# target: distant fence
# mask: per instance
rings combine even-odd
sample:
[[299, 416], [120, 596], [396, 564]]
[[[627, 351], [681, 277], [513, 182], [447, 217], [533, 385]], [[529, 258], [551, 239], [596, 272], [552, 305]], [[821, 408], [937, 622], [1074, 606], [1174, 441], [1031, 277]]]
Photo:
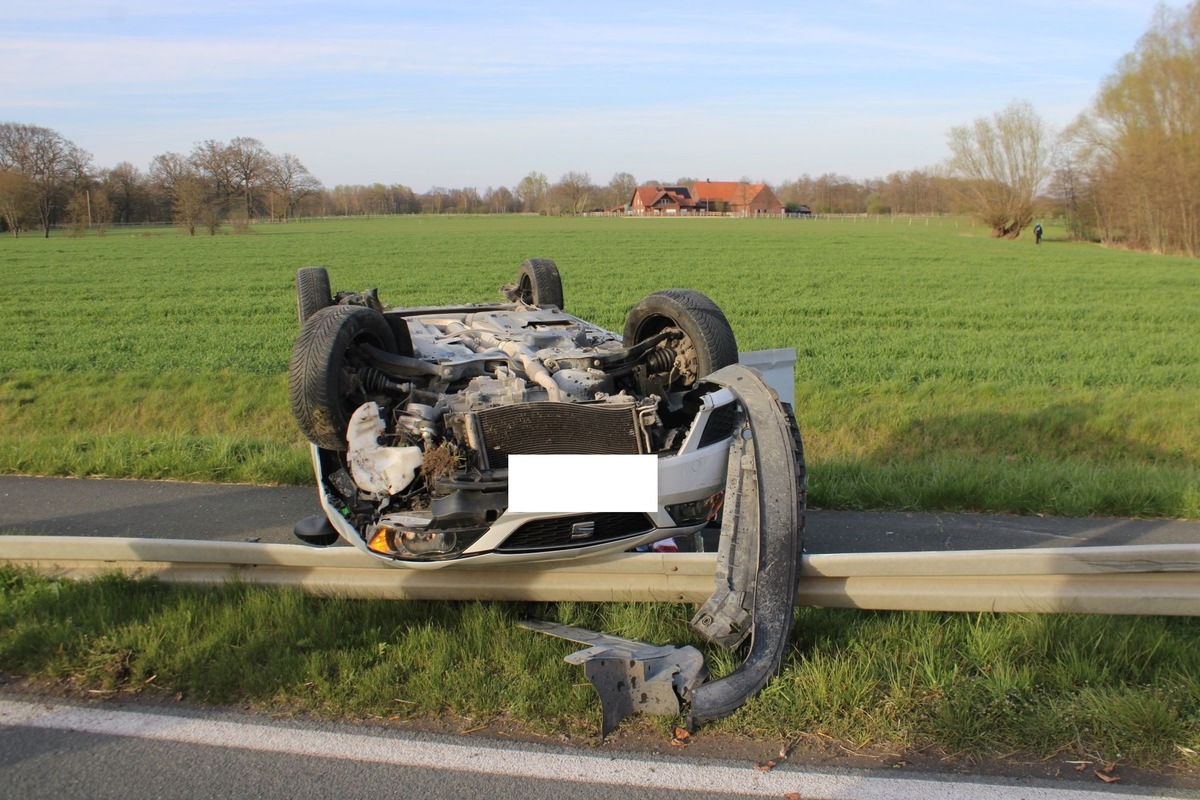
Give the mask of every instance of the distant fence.
[[[877, 214], [855, 213], [772, 214], [746, 215], [733, 212], [709, 212], [701, 214], [668, 215], [607, 212], [585, 212], [578, 215], [561, 215], [565, 216], [640, 219], [761, 219], [837, 220], [878, 224], [905, 224], [909, 226], [952, 225], [958, 228], [963, 217], [958, 215], [926, 214]], [[228, 219], [221, 222], [221, 227], [300, 224], [316, 222], [395, 219], [405, 217], [448, 218], [530, 217], [545, 216], [537, 213], [522, 212], [497, 214], [491, 213], [391, 214], [321, 215], [275, 219], [262, 218], [250, 219]], [[143, 221], [139, 222], [117, 222], [84, 226], [85, 230], [104, 229], [155, 229], [180, 227], [179, 223], [168, 221]], [[51, 230], [68, 231], [76, 229], [75, 224], [57, 223], [50, 226]], [[25, 235], [37, 234], [42, 228], [22, 230]], [[197, 231], [205, 229], [206, 225], [196, 224]]]

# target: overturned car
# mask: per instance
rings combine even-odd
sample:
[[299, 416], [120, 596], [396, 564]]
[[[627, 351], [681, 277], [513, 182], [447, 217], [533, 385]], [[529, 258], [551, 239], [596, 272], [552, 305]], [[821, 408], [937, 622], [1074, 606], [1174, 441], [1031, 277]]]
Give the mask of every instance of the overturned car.
[[[720, 528], [714, 593], [695, 615], [691, 625], [701, 636], [730, 648], [749, 638], [748, 657], [740, 669], [715, 682], [703, 683], [702, 661], [685, 652], [608, 638], [587, 652], [589, 677], [602, 695], [606, 733], [628, 712], [661, 708], [649, 692], [628, 689], [662, 679], [662, 695], [691, 700], [693, 723], [728, 714], [764, 685], [781, 663], [790, 632], [804, 519], [805, 473], [801, 439], [791, 408], [757, 371], [740, 364], [735, 336], [724, 314], [708, 297], [688, 289], [669, 289], [648, 295], [631, 307], [621, 336], [566, 313], [559, 269], [550, 259], [529, 259], [520, 266], [515, 283], [501, 288], [503, 302], [438, 307], [386, 308], [374, 291], [333, 294], [325, 268], [308, 266], [296, 274], [300, 329], [289, 363], [289, 400], [298, 424], [309, 440], [324, 516], [302, 520], [295, 533], [308, 544], [329, 545], [341, 539], [398, 567], [420, 568], [533, 562], [617, 553], [668, 540], [703, 542], [698, 532]], [[653, 491], [645, 508], [598, 510], [608, 499], [594, 492], [568, 509], [554, 503], [556, 487], [600, 485], [596, 472], [579, 469], [535, 487], [535, 508], [512, 508], [525, 458], [622, 455], [650, 465]], [[558, 628], [555, 634], [594, 644], [592, 634]]]
[[[628, 313], [621, 336], [566, 313], [560, 272], [550, 259], [529, 259], [520, 266], [515, 283], [501, 289], [505, 302], [442, 307], [386, 308], [374, 292], [333, 294], [325, 268], [305, 267], [296, 274], [300, 329], [289, 363], [289, 399], [298, 424], [310, 441], [326, 520], [307, 520], [296, 534], [314, 545], [341, 539], [401, 566], [433, 568], [468, 562], [549, 560], [621, 551], [700, 531], [721, 509], [730, 442], [740, 418], [735, 396], [704, 378], [739, 359], [735, 336], [724, 314], [709, 298], [692, 290], [670, 289], [645, 296]], [[546, 513], [508, 511], [509, 458], [519, 454], [652, 454], [657, 457], [658, 501], [653, 511]]]

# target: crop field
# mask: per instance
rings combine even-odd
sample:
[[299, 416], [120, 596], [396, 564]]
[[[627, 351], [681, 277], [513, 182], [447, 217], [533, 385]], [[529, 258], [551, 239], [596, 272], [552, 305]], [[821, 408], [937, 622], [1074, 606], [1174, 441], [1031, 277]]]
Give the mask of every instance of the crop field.
[[376, 287], [391, 306], [493, 300], [526, 257], [554, 258], [563, 274], [567, 311], [619, 332], [633, 302], [657, 289], [680, 286], [704, 291], [726, 310], [742, 350], [795, 347], [797, 412], [807, 448], [811, 505], [828, 508], [929, 509], [1200, 518], [1200, 261], [1110, 250], [1057, 240], [1052, 226], [1043, 245], [992, 240], [985, 231], [953, 218], [825, 220], [408, 217], [256, 226], [250, 234], [188, 237], [170, 227], [84, 236], [0, 240], [0, 472], [299, 484], [310, 479], [307, 452], [286, 404], [286, 368], [296, 328], [293, 278], [300, 265], [327, 264], [336, 290]]

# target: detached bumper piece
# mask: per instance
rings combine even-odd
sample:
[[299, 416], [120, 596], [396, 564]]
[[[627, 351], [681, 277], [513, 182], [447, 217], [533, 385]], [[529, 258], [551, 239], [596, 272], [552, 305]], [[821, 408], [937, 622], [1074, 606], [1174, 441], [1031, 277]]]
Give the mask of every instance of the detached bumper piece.
[[753, 369], [733, 364], [705, 378], [730, 390], [744, 411], [744, 420], [737, 426], [729, 457], [715, 591], [693, 618], [691, 625], [700, 636], [730, 649], [750, 638], [747, 658], [736, 671], [711, 683], [703, 683], [707, 673], [701, 652], [692, 647], [658, 646], [555, 623], [536, 621], [521, 622], [524, 627], [591, 646], [564, 659], [570, 664], [582, 664], [602, 703], [602, 737], [615, 730], [623, 719], [638, 710], [654, 715], [679, 715], [682, 701], [690, 701], [689, 727], [734, 713], [778, 672], [790, 640], [802, 544], [806, 483], [802, 444], [793, 413]]
[[523, 627], [590, 646], [564, 658], [569, 663], [584, 666], [585, 675], [593, 685], [601, 702], [602, 716], [601, 736], [606, 736], [618, 727], [623, 718], [640, 711], [653, 715], [677, 716], [680, 712], [680, 700], [688, 697], [707, 675], [702, 654], [694, 647], [657, 646], [570, 626], [539, 620], [528, 620], [520, 623]]
[[731, 364], [705, 379], [731, 389], [745, 411], [746, 421], [738, 431], [730, 451], [716, 579], [716, 590], [691, 621], [693, 629], [700, 635], [723, 646], [732, 648], [749, 636], [750, 644], [746, 661], [730, 675], [698, 687], [691, 696], [690, 728], [732, 713], [766, 685], [779, 670], [790, 639], [803, 534], [806, 485], [802, 445], [791, 409], [781, 403], [756, 370]]

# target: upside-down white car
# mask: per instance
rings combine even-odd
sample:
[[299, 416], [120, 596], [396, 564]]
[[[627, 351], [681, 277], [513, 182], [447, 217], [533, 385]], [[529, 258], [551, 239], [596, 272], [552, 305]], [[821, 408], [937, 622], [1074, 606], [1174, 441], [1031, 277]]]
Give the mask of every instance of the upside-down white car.
[[[696, 533], [721, 517], [714, 595], [699, 609], [691, 625], [700, 635], [730, 648], [750, 637], [749, 658], [737, 671], [711, 684], [672, 660], [662, 672], [677, 694], [691, 699], [693, 723], [729, 714], [770, 679], [786, 651], [795, 599], [805, 501], [805, 473], [801, 440], [790, 405], [792, 370], [773, 388], [760, 372], [740, 364], [736, 340], [726, 317], [712, 300], [693, 290], [669, 289], [648, 295], [629, 309], [621, 336], [566, 313], [560, 271], [551, 259], [528, 259], [518, 269], [516, 283], [501, 288], [505, 302], [439, 307], [385, 308], [374, 291], [333, 294], [325, 267], [305, 267], [296, 274], [300, 328], [289, 366], [289, 398], [297, 423], [310, 441], [323, 514], [297, 523], [296, 536], [311, 545], [331, 545], [341, 539], [397, 567], [422, 568], [542, 561], [617, 553]], [[647, 697], [602, 691], [607, 730]], [[646, 664], [623, 657], [609, 662], [644, 678]]]
[[[289, 394], [296, 420], [310, 441], [326, 520], [303, 520], [296, 534], [311, 544], [329, 544], [339, 538], [398, 565], [432, 568], [467, 562], [547, 560], [622, 551], [701, 530], [720, 510], [731, 437], [739, 419], [734, 396], [703, 378], [739, 359], [735, 336], [724, 314], [710, 298], [692, 290], [670, 289], [646, 296], [629, 311], [622, 336], [566, 313], [559, 269], [550, 259], [529, 259], [519, 267], [516, 283], [501, 289], [507, 301], [446, 307], [384, 308], [374, 291], [333, 295], [325, 267], [303, 267], [296, 276], [301, 330], [291, 356]], [[509, 511], [510, 456], [539, 454], [653, 456], [657, 466], [657, 503], [638, 511]], [[605, 476], [580, 474], [569, 477], [586, 485]]]

